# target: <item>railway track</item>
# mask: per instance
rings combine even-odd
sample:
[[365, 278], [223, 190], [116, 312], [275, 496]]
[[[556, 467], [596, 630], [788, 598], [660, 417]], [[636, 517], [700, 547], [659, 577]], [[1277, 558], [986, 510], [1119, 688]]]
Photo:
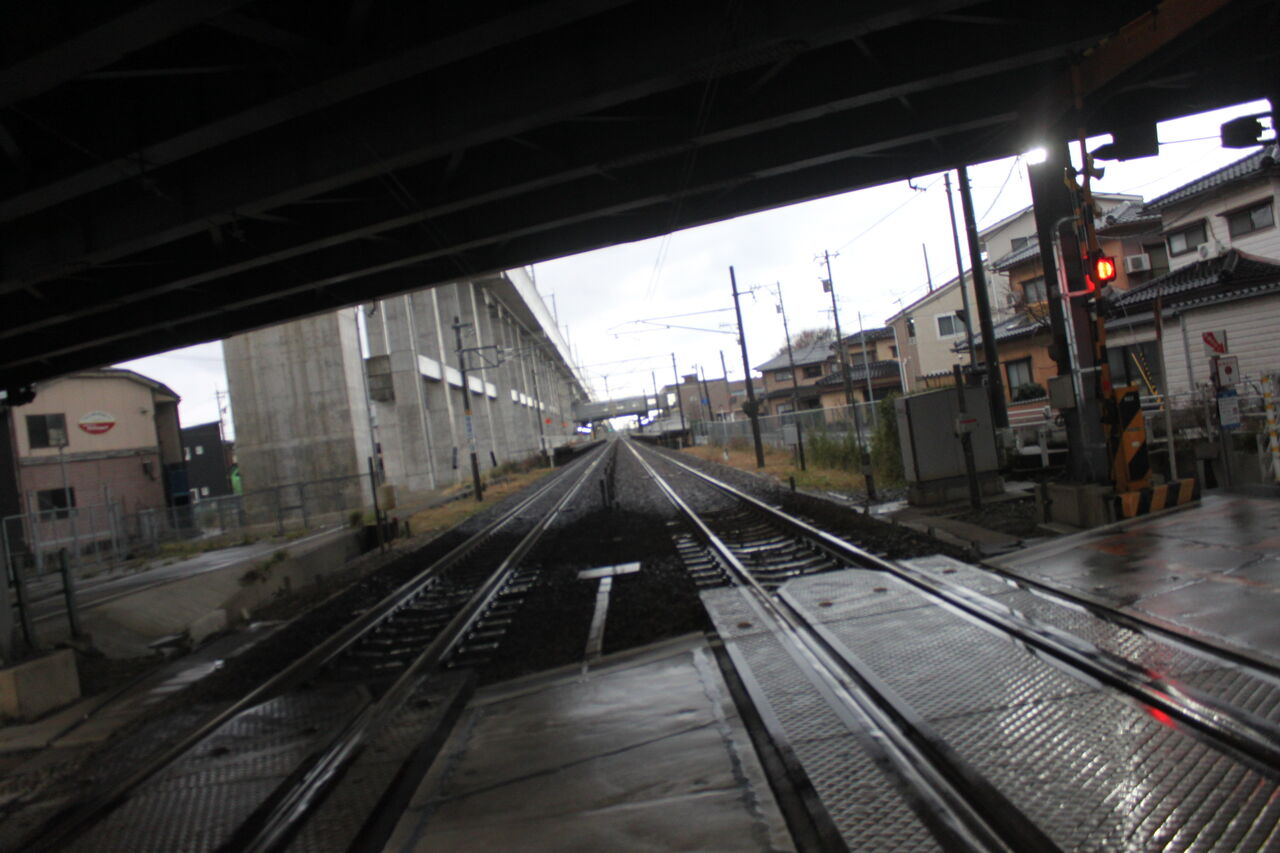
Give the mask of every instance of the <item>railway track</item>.
[[[586, 655], [599, 657], [603, 633], [677, 605], [690, 615], [671, 631], [688, 632], [705, 611], [711, 645], [799, 850], [982, 850], [1280, 849], [1280, 672], [1090, 604], [944, 557], [891, 561], [659, 451], [617, 442], [569, 467], [380, 601], [358, 613], [289, 667], [156, 758], [46, 825], [23, 850], [380, 851], [459, 717], [479, 673], [511, 672], [513, 647], [574, 635], [573, 584], [598, 584]], [[609, 605], [603, 582], [583, 579], [594, 560], [618, 562], [625, 506], [648, 514], [625, 559], [672, 539], [662, 576], [652, 566], [622, 577], [651, 585], [679, 580], [677, 598], [636, 597], [638, 586]], [[674, 522], [653, 508], [667, 502], [678, 511]], [[555, 524], [567, 537], [543, 541]]]
[[[788, 777], [779, 785], [817, 796], [780, 795], [806, 804], [806, 815], [788, 814], [810, 849], [1119, 850], [1184, 849], [1263, 850], [1280, 846], [1280, 676], [1266, 668], [1078, 603], [944, 557], [898, 562], [877, 556], [679, 461], [626, 444], [686, 521], [676, 543], [696, 582], [739, 688]], [[698, 514], [680, 494], [709, 487], [734, 502], [732, 508]]]
[[589, 454], [542, 483], [526, 497], [373, 606], [357, 614], [316, 647], [143, 766], [56, 817], [30, 838], [22, 850], [239, 851], [330, 849], [372, 850], [391, 829], [418, 769], [428, 763], [472, 689], [473, 670], [491, 657], [534, 578], [524, 564], [558, 517], [598, 478], [608, 451]]

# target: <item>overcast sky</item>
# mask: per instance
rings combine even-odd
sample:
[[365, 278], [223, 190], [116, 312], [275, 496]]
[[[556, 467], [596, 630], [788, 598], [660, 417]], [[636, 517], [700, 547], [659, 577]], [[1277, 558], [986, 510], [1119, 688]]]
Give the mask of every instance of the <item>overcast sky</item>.
[[[742, 308], [751, 365], [763, 363], [785, 343], [773, 289], [780, 283], [792, 333], [831, 324], [830, 297], [820, 287], [825, 272], [816, 256], [830, 250], [842, 333], [857, 331], [860, 312], [864, 326], [875, 327], [928, 290], [921, 244], [926, 245], [935, 287], [956, 275], [956, 264], [941, 173], [913, 178], [914, 189], [902, 182], [840, 195], [536, 265], [535, 280], [549, 305], [553, 305], [595, 395], [616, 397], [652, 391], [652, 374], [660, 386], [673, 381], [672, 352], [682, 374], [700, 364], [708, 378], [721, 377], [721, 351], [731, 380], [744, 376], [741, 355], [733, 329], [729, 266], [735, 267], [739, 290], [747, 293]], [[1160, 156], [1122, 163], [1107, 162], [1105, 178], [1093, 184], [1096, 191], [1142, 194], [1148, 200], [1250, 153], [1219, 146], [1218, 126], [1229, 117], [1269, 110], [1265, 100], [1164, 123], [1159, 126]], [[209, 343], [125, 363], [129, 367], [169, 385], [182, 397], [180, 416], [184, 426], [218, 419], [216, 391], [227, 388], [219, 343]], [[980, 228], [1031, 204], [1024, 158], [1012, 158], [969, 167]], [[698, 329], [660, 328], [662, 323]]]

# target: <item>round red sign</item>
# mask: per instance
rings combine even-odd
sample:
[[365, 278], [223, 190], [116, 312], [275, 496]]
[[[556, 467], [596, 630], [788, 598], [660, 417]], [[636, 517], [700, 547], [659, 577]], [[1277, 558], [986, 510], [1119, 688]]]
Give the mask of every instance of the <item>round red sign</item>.
[[116, 422], [115, 418], [108, 413], [101, 411], [94, 411], [86, 414], [79, 419], [78, 424], [79, 428], [85, 432], [94, 435], [106, 433], [113, 428]]

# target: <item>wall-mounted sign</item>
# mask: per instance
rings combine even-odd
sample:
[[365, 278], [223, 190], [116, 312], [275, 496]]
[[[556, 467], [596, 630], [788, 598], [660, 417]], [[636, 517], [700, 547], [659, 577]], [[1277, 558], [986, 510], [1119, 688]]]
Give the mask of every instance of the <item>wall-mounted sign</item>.
[[101, 411], [92, 411], [82, 416], [78, 421], [78, 425], [81, 430], [92, 435], [104, 434], [112, 429], [116, 423], [116, 419], [111, 414]]
[[1216, 372], [1218, 386], [1223, 388], [1232, 387], [1236, 384], [1239, 373], [1238, 357], [1234, 356], [1221, 356], [1216, 361]]
[[1227, 353], [1227, 334], [1225, 330], [1220, 330], [1216, 331], [1209, 331], [1202, 333], [1202, 340], [1204, 344], [1206, 355], [1212, 356], [1217, 355], [1223, 355]]

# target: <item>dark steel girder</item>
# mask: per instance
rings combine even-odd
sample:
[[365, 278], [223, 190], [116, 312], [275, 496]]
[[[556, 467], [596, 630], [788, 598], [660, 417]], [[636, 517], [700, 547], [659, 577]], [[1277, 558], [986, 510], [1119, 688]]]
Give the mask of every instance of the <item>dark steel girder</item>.
[[[617, 244], [621, 233], [629, 240], [644, 239], [687, 227], [721, 220], [744, 210], [764, 210], [791, 202], [830, 195], [832, 187], [866, 186], [885, 174], [900, 176], [948, 168], [949, 156], [922, 142], [918, 149], [872, 158], [853, 157], [720, 187], [719, 191], [682, 199], [677, 210], [670, 201], [618, 212], [611, 216], [591, 215], [553, 227], [510, 236], [502, 241], [459, 247], [457, 253], [368, 272], [345, 280], [282, 286], [275, 296], [247, 294], [234, 308], [219, 304], [215, 293], [190, 294], [183, 311], [142, 317], [150, 351], [161, 351], [201, 340], [216, 340], [235, 333], [427, 286], [460, 279], [459, 262], [465, 263], [468, 277], [491, 274], [526, 263], [531, 258], [554, 258]], [[72, 336], [51, 338], [39, 355], [0, 347], [0, 388], [13, 384], [14, 379], [60, 375], [79, 365], [111, 363], [140, 355], [135, 331], [104, 332], [105, 323], [86, 322], [78, 327], [90, 337], [84, 346], [64, 345]], [[974, 152], [988, 151], [991, 138], [985, 130], [958, 144]]]
[[[835, 124], [828, 118], [827, 133], [802, 133], [803, 139], [782, 145], [755, 138], [738, 140], [717, 150], [717, 156], [702, 158], [686, 181], [672, 187], [671, 170], [654, 163], [636, 164], [618, 181], [583, 181], [552, 197], [521, 197], [437, 220], [427, 232], [410, 227], [393, 239], [345, 243], [265, 269], [257, 269], [200, 286], [153, 295], [141, 304], [106, 305], [78, 322], [60, 324], [58, 332], [64, 343], [54, 346], [39, 332], [0, 344], [0, 369], [33, 366], [38, 360], [30, 354], [69, 356], [120, 336], [148, 335], [183, 325], [201, 329], [227, 311], [256, 308], [274, 313], [274, 303], [284, 297], [309, 293], [349, 302], [345, 294], [354, 287], [364, 293], [365, 283], [402, 269], [431, 270], [436, 277], [418, 277], [417, 288], [491, 271], [475, 267], [470, 257], [503, 246], [604, 221], [626, 228], [634, 217], [652, 209], [667, 209], [672, 228], [709, 220], [684, 221], [683, 207], [698, 198], [742, 198], [739, 188], [746, 182], [785, 182], [790, 176], [816, 172], [855, 159], [863, 164], [853, 172], [863, 179], [886, 169], [885, 157], [942, 138], [977, 158], [990, 156], [992, 140], [1017, 117], [1012, 112], [965, 119], [952, 126], [918, 128], [916, 121], [898, 115], [900, 136], [858, 146], [837, 148], [831, 144], [853, 133], [854, 123]], [[797, 159], [769, 162], [768, 156], [779, 151]], [[653, 236], [648, 232], [628, 239]]]
[[[770, 143], [776, 147], [811, 147], [813, 137], [826, 136], [846, 146], [893, 140], [899, 129], [895, 113], [870, 110], [904, 92], [923, 93], [949, 85], [949, 100], [978, 93], [974, 86], [989, 85], [988, 77], [1016, 71], [1019, 79], [1003, 85], [1025, 84], [1025, 69], [1064, 57], [1057, 47], [988, 62], [837, 98], [821, 98], [815, 89], [819, 78], [831, 72], [825, 62], [808, 69], [794, 68], [781, 87], [797, 95], [787, 98], [788, 112], [759, 93], [732, 110], [723, 109], [705, 131], [690, 140], [687, 128], [665, 121], [583, 134], [591, 143], [571, 152], [560, 149], [552, 159], [537, 151], [500, 144], [474, 150], [468, 159], [469, 180], [454, 176], [442, 193], [429, 192], [441, 171], [439, 160], [398, 171], [395, 179], [431, 202], [409, 212], [376, 180], [343, 191], [366, 201], [289, 207], [275, 225], [241, 221], [233, 225], [240, 239], [224, 236], [214, 241], [206, 232], [133, 259], [133, 264], [87, 270], [82, 276], [39, 283], [39, 293], [58, 293], [60, 303], [70, 302], [75, 308], [48, 306], [38, 296], [14, 293], [15, 305], [26, 320], [0, 330], [0, 341], [58, 322], [95, 314], [101, 306], [135, 303], [160, 293], [190, 288], [258, 267], [289, 262], [301, 255], [328, 250], [345, 242], [382, 235], [411, 241], [412, 226], [513, 197], [564, 187], [571, 192], [575, 182], [605, 176], [620, 180], [627, 168], [648, 162], [683, 157], [698, 148], [707, 151], [699, 157], [718, 157], [716, 146], [791, 128], [787, 135], [775, 134]], [[408, 229], [410, 234], [387, 234]]]
[[[326, 77], [304, 87], [168, 139], [141, 148], [76, 174], [47, 181], [37, 188], [0, 200], [0, 222], [9, 221], [98, 190], [152, 174], [161, 168], [269, 128], [277, 126], [406, 79], [414, 77], [609, 10], [634, 0], [595, 0], [589, 4], [578, 0], [551, 0], [487, 23], [484, 27], [432, 40], [414, 49], [347, 72]], [[230, 26], [233, 32], [245, 30], [233, 17]]]
[[[698, 5], [549, 1], [529, 11], [565, 16], [531, 35], [497, 25], [518, 18], [517, 4], [494, 0], [493, 27], [413, 40], [411, 45], [452, 43], [455, 58], [413, 75], [376, 51], [366, 68], [337, 72], [355, 90], [338, 98], [321, 86], [315, 110], [286, 96], [257, 104], [223, 117], [195, 110], [208, 134], [141, 140], [142, 150], [182, 142], [144, 170], [94, 169], [73, 175], [45, 175], [44, 166], [72, 161], [37, 157], [22, 178], [31, 193], [13, 196], [0, 259], [0, 388], [195, 342], [394, 293], [663, 233], [678, 228], [1017, 152], [1041, 132], [1066, 138], [1083, 126], [1095, 132], [1275, 93], [1276, 15], [1256, 0], [1231, 0], [1223, 14], [1129, 66], [1099, 64], [1103, 81], [1076, 115], [1061, 83], [1069, 77], [1069, 57], [1149, 6], [1136, 0], [1069, 8], [994, 0], [877, 5], [871, 12], [842, 3], [737, 5], [744, 14], [730, 21]], [[948, 27], [967, 27], [977, 39], [950, 39]], [[996, 21], [1019, 23], [996, 38]], [[270, 9], [296, 0], [256, 0]], [[300, 74], [295, 96], [311, 82]]]
[[797, 5], [778, 0], [741, 5], [732, 30], [726, 30], [721, 7], [671, 2], [645, 9], [652, 31], [640, 39], [633, 31], [607, 32], [578, 44], [573, 52], [541, 55], [536, 75], [518, 63], [460, 62], [384, 90], [378, 97], [354, 101], [352, 110], [314, 114], [146, 173], [149, 193], [130, 183], [93, 192], [69, 215], [58, 208], [12, 222], [7, 229], [13, 249], [0, 258], [0, 293], [158, 246], [245, 214], [268, 210], [395, 169], [652, 95], [776, 61], [778, 57], [847, 40], [854, 33], [872, 32], [973, 3], [953, 0], [861, 3], [858, 18], [850, 18], [847, 4], [834, 0]]
[[95, 26], [47, 49], [22, 59], [0, 70], [0, 107], [6, 107], [49, 90], [60, 84], [109, 65], [136, 50], [182, 32], [193, 26], [244, 6], [250, 0], [152, 0]]

